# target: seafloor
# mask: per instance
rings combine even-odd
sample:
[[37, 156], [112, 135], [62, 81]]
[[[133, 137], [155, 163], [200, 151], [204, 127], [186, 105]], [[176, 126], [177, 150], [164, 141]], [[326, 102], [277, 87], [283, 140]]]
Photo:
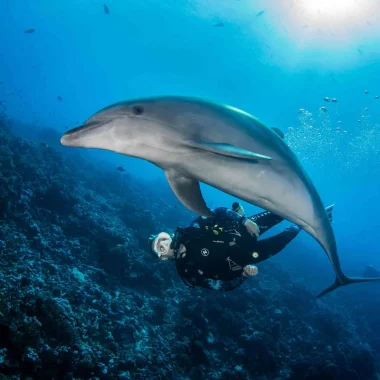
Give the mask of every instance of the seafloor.
[[[269, 261], [260, 266], [261, 275], [246, 282], [240, 289], [226, 293], [186, 288], [177, 275], [173, 264], [157, 262], [147, 254], [147, 237], [150, 233], [186, 222], [192, 216], [182, 207], [172, 206], [172, 194], [159, 190], [156, 183], [134, 179], [126, 174], [106, 169], [88, 159], [82, 151], [60, 149], [48, 143], [30, 142], [15, 136], [3, 120], [0, 129], [0, 379], [310, 379], [376, 379], [376, 366], [380, 344], [378, 337], [378, 318], [362, 319], [357, 308], [347, 302], [335, 307], [327, 299], [316, 300], [313, 294], [279, 265]], [[45, 136], [56, 137], [53, 131], [46, 131]]]

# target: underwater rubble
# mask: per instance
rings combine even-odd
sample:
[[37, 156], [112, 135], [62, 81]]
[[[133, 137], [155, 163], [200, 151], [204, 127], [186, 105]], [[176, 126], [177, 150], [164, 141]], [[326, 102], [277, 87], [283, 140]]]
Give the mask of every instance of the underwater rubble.
[[151, 233], [186, 223], [192, 216], [186, 209], [173, 207], [166, 199], [175, 199], [169, 194], [156, 194], [149, 185], [123, 173], [100, 168], [77, 151], [65, 150], [24, 140], [13, 133], [4, 120], [0, 126], [0, 379], [234, 379], [376, 379], [377, 354], [362, 337], [369, 331], [360, 331], [344, 307], [340, 313], [296, 282], [277, 264], [268, 261], [260, 266], [260, 276], [249, 280], [235, 291], [225, 293], [207, 290], [186, 288], [176, 273], [174, 265], [155, 261], [147, 252], [147, 238]]

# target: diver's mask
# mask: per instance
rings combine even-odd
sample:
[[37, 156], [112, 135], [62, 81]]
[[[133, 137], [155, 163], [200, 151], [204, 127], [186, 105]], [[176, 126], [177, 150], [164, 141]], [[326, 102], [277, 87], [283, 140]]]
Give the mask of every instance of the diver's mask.
[[150, 244], [151, 242], [151, 250], [154, 256], [159, 258], [161, 260], [166, 260], [170, 257], [168, 254], [170, 250], [170, 246], [172, 241], [172, 236], [165, 232], [162, 232], [157, 235], [152, 235], [149, 239]]
[[244, 216], [245, 216], [245, 212], [243, 207], [237, 202], [234, 202], [232, 206], [232, 210], [239, 214], [239, 215]]

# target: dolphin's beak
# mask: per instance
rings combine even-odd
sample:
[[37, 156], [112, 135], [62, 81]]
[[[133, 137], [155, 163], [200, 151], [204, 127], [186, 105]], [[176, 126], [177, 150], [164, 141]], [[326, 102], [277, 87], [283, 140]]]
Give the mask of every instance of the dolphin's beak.
[[76, 139], [75, 135], [81, 133], [79, 132], [85, 129], [85, 127], [84, 126], [80, 126], [76, 128], [74, 128], [64, 134], [61, 138], [61, 144], [65, 146], [73, 146], [73, 141], [74, 143]]
[[70, 141], [70, 135], [66, 134], [65, 134], [61, 137], [60, 141], [62, 145], [67, 146], [71, 146]]
[[90, 134], [88, 132], [93, 129], [100, 127], [108, 123], [106, 122], [100, 122], [88, 122], [78, 127], [72, 129], [66, 132], [61, 138], [61, 144], [65, 146], [78, 147], [84, 147], [83, 143], [88, 138]]
[[64, 134], [61, 138], [61, 144], [65, 146], [81, 146], [78, 144], [81, 139], [77, 137], [80, 133], [79, 130], [83, 128], [82, 127], [78, 127], [71, 130]]

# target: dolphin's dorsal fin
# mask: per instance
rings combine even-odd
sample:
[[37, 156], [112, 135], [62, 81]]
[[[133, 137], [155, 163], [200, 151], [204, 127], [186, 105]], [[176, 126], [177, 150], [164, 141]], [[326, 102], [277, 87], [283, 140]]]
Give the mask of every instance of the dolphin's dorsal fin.
[[208, 217], [213, 216], [212, 212], [210, 210], [207, 206], [205, 202], [201, 193], [200, 186], [198, 181], [194, 179], [185, 177], [180, 173], [174, 169], [166, 169], [165, 172], [166, 178], [174, 193], [184, 206], [190, 210], [200, 215]]
[[192, 147], [199, 149], [222, 155], [244, 159], [257, 160], [271, 160], [271, 157], [252, 152], [229, 144], [223, 143], [208, 142], [200, 140], [187, 140], [186, 144]]

